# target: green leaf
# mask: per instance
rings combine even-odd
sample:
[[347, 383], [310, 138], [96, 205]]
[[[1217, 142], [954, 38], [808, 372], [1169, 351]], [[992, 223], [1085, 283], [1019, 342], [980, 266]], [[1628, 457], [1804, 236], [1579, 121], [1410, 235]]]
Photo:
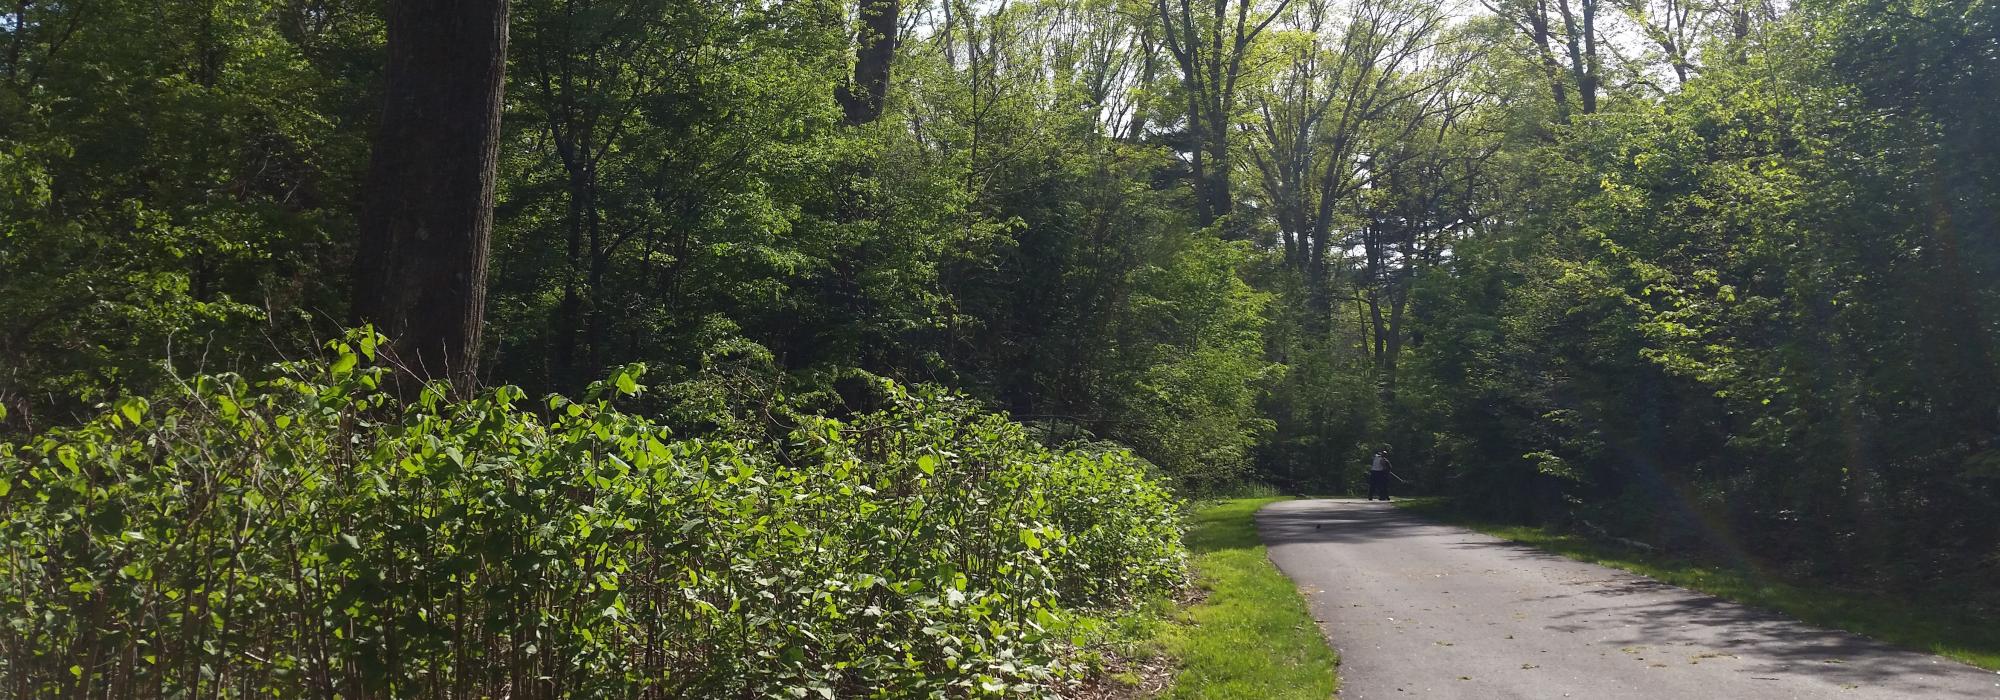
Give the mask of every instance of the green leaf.
[[351, 352], [343, 351], [329, 369], [331, 374], [335, 379], [348, 375], [358, 364], [358, 356]]
[[139, 424], [144, 414], [149, 407], [145, 399], [138, 397], [129, 397], [118, 402], [117, 409], [126, 420], [135, 425]]

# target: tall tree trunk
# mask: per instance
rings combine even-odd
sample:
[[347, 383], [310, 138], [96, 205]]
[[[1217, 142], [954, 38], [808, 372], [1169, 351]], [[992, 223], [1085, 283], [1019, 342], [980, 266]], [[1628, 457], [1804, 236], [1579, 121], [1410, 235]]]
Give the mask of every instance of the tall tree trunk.
[[1317, 221], [1307, 227], [1310, 239], [1303, 244], [1307, 252], [1303, 268], [1308, 297], [1309, 307], [1317, 318], [1331, 317], [1331, 283], [1327, 261], [1331, 245], [1331, 232], [1325, 223]]
[[374, 143], [360, 223], [351, 314], [356, 322], [370, 322], [394, 341], [391, 349], [397, 361], [419, 379], [447, 378], [463, 390], [475, 384], [483, 319], [506, 50], [508, 5], [504, 0], [392, 0], [387, 9], [387, 59], [383, 119]]
[[1391, 300], [1388, 322], [1385, 330], [1386, 338], [1380, 363], [1381, 374], [1379, 395], [1386, 402], [1394, 403], [1397, 391], [1398, 363], [1403, 343], [1404, 312], [1407, 306], [1408, 290], [1401, 282], [1397, 282], [1390, 290]]
[[1535, 7], [1529, 12], [1528, 17], [1531, 36], [1538, 48], [1546, 75], [1550, 84], [1559, 123], [1567, 124], [1570, 120], [1570, 106], [1562, 69], [1557, 61], [1551, 44], [1550, 31], [1550, 21], [1547, 6], [1547, 0], [1537, 0]]
[[[1236, 85], [1243, 72], [1243, 59], [1257, 36], [1284, 10], [1291, 0], [1277, 0], [1269, 15], [1253, 23], [1249, 19], [1254, 0], [1214, 0], [1201, 8], [1184, 1], [1172, 5], [1166, 0], [1155, 0], [1154, 7], [1162, 32], [1161, 39], [1179, 67], [1187, 104], [1187, 145], [1192, 167], [1192, 184], [1198, 225], [1208, 228], [1232, 212], [1229, 132], [1231, 116], [1236, 106]], [[1206, 11], [1207, 18], [1197, 18], [1197, 13]], [[1233, 22], [1229, 16], [1231, 8], [1236, 12]]]
[[1210, 153], [1207, 164], [1207, 180], [1205, 184], [1208, 214], [1201, 225], [1206, 226], [1212, 225], [1233, 213], [1233, 201], [1232, 194], [1227, 112], [1218, 110], [1219, 117], [1212, 117], [1209, 121]]
[[1194, 89], [1189, 89], [1188, 102], [1188, 113], [1187, 139], [1195, 207], [1198, 225], [1205, 228], [1213, 224], [1218, 217], [1212, 207], [1210, 180], [1208, 173], [1209, 137], [1206, 130], [1206, 111]]
[[[1138, 86], [1152, 86], [1156, 78], [1157, 47], [1148, 27], [1142, 34], [1140, 41], [1140, 51], [1142, 58]], [[1126, 140], [1133, 143], [1139, 143], [1145, 138], [1148, 118], [1146, 106], [1141, 104], [1132, 107], [1132, 116]]]
[[1596, 0], [1584, 0], [1580, 2], [1582, 21], [1578, 21], [1577, 12], [1573, 11], [1568, 0], [1555, 0], [1563, 21], [1567, 55], [1573, 77], [1576, 82], [1582, 114], [1595, 114], [1597, 93], [1595, 18]]
[[891, 67], [897, 43], [900, 9], [900, 0], [861, 0], [859, 12], [864, 32], [858, 39], [854, 72], [850, 83], [836, 88], [836, 97], [842, 108], [846, 124], [856, 126], [873, 122], [881, 116], [888, 87]]
[[1371, 330], [1371, 356], [1377, 369], [1382, 368], [1387, 350], [1386, 343], [1386, 325], [1380, 299], [1379, 290], [1370, 287], [1365, 296]]
[[1596, 21], [1599, 0], [1580, 0], [1580, 10], [1583, 18], [1582, 37], [1584, 49], [1583, 64], [1586, 70], [1579, 78], [1579, 89], [1583, 112], [1587, 114], [1596, 114], [1601, 72], [1601, 62], [1598, 55]]
[[565, 223], [566, 233], [566, 254], [561, 272], [563, 295], [551, 321], [555, 332], [552, 343], [550, 378], [554, 385], [569, 391], [582, 386], [579, 356], [583, 297], [581, 264], [584, 226], [585, 189], [580, 172], [573, 170], [568, 180], [569, 188]]

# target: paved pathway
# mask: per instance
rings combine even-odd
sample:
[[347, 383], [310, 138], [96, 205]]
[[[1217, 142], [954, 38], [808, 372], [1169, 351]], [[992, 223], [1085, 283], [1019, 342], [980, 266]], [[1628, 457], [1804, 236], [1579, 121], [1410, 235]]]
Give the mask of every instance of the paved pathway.
[[1579, 562], [1457, 527], [1435, 524], [1383, 503], [1353, 499], [1275, 502], [1256, 516], [1271, 559], [1307, 593], [1316, 619], [1341, 655], [1341, 698], [1355, 700], [1386, 698], [1694, 698], [1706, 700], [1729, 698], [2000, 698], [2000, 675], [1924, 653], [1899, 649], [1847, 633], [1822, 629], [1609, 568]]

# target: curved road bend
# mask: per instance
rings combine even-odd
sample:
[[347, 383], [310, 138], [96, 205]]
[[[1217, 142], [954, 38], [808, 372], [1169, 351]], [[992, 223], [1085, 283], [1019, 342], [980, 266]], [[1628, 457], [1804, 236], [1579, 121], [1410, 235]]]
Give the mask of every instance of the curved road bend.
[[1903, 650], [1843, 632], [1822, 629], [1617, 570], [1580, 562], [1457, 527], [1431, 523], [1387, 504], [1350, 499], [1274, 502], [1256, 516], [1271, 559], [1307, 594], [1313, 614], [1341, 656], [1341, 698], [1352, 700], [1387, 698], [1694, 698], [1710, 700], [1729, 698], [2000, 698], [2000, 674], [1919, 652]]

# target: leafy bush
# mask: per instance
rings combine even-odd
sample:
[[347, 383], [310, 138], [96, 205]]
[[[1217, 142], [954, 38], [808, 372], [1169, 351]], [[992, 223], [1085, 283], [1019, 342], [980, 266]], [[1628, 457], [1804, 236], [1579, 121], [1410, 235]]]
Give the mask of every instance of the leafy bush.
[[163, 399], [121, 401], [92, 422], [0, 450], [0, 681], [11, 696], [548, 697], [953, 697], [1045, 693], [1070, 670], [1058, 659], [1063, 611], [1118, 605], [1173, 585], [1180, 575], [1179, 505], [1130, 455], [1053, 452], [1034, 444], [1016, 425], [941, 390], [888, 387], [890, 406], [849, 420], [802, 418], [785, 444], [673, 438], [653, 421], [613, 409], [612, 400], [642, 392], [637, 365], [593, 386], [585, 401], [529, 402], [518, 388], [504, 386], [454, 401], [436, 384], [404, 403], [391, 395], [388, 370], [373, 364], [376, 337], [358, 334], [331, 344], [333, 361], [280, 364], [269, 381], [206, 375]]

